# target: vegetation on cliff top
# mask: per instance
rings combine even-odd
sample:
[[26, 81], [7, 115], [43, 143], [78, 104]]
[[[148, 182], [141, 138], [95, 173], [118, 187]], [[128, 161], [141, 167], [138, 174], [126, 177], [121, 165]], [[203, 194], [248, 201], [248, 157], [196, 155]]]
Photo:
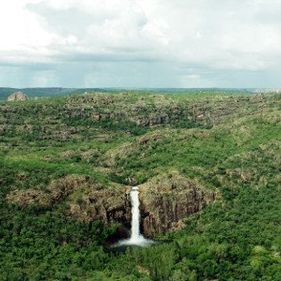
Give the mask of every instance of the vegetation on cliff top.
[[[281, 215], [280, 193], [281, 141], [281, 94], [253, 95], [168, 95], [127, 93], [123, 94], [94, 94], [0, 104], [0, 280], [166, 280], [281, 280], [281, 263]], [[157, 238], [166, 242], [144, 249], [129, 249], [126, 253], [116, 254], [107, 251], [104, 245], [107, 238], [115, 232], [117, 222], [121, 222], [123, 197], [114, 195], [119, 190], [124, 193], [129, 184], [148, 184], [152, 179], [173, 177], [175, 173], [180, 178], [187, 178], [207, 190], [219, 194], [217, 200], [198, 213], [185, 219], [183, 229], [163, 234]], [[110, 212], [104, 207], [106, 200], [119, 211]], [[99, 220], [92, 221], [87, 218], [97, 214]], [[98, 196], [109, 199], [94, 201]], [[104, 217], [105, 212], [108, 216], [106, 223]], [[93, 204], [99, 207], [93, 209]]]

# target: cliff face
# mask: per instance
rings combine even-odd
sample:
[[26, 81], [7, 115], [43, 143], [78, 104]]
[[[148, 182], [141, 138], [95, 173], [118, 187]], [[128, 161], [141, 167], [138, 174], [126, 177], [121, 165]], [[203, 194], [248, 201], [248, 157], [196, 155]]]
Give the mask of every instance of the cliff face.
[[90, 190], [86, 191], [82, 194], [80, 196], [74, 195], [70, 199], [68, 214], [77, 219], [84, 222], [95, 220], [100, 220], [104, 223], [108, 225], [114, 223], [119, 223], [122, 225], [129, 227], [130, 222], [131, 218], [131, 206], [129, 197], [128, 193], [125, 192], [125, 188], [113, 190], [115, 189]]
[[[87, 222], [94, 220], [99, 220], [108, 225], [114, 223], [118, 223], [129, 228], [131, 223], [131, 205], [129, 193], [131, 188], [119, 185], [108, 187], [98, 185], [89, 181], [87, 177], [71, 175], [51, 182], [44, 191], [39, 189], [15, 190], [8, 195], [7, 200], [11, 203], [17, 204], [23, 207], [30, 205], [37, 205], [45, 208], [49, 208], [63, 200], [66, 202], [66, 206], [65, 213], [69, 216], [73, 217], [80, 221]], [[195, 181], [185, 178], [176, 172], [166, 176], [159, 176], [144, 184], [139, 187], [140, 193], [141, 217], [141, 228], [144, 235], [148, 237], [152, 237], [163, 232], [175, 230], [183, 226], [183, 219], [194, 213], [198, 212], [209, 203], [215, 200], [215, 193], [211, 191], [206, 190]]]
[[145, 184], [140, 186], [141, 214], [142, 212], [142, 227], [145, 235], [151, 237], [163, 232], [175, 230], [181, 228], [184, 224], [182, 220], [192, 214], [199, 212], [204, 207], [215, 200], [217, 194], [213, 191], [207, 190], [195, 181], [182, 176], [176, 172], [173, 173], [162, 177], [157, 177]]
[[[144, 184], [139, 187], [140, 193], [139, 197], [141, 209], [141, 229], [143, 234], [147, 237], [153, 237], [161, 233], [178, 229], [184, 226], [183, 219], [190, 215], [198, 212], [203, 209], [206, 205], [214, 201], [216, 197], [216, 192], [207, 190], [195, 181], [186, 178], [176, 173], [166, 176], [159, 176]], [[118, 223], [129, 228], [131, 223], [131, 205], [129, 193], [131, 188], [124, 189], [113, 189], [89, 190], [79, 197], [75, 195], [70, 196], [69, 214], [79, 220], [86, 221], [90, 221], [96, 219], [102, 220], [105, 224]]]

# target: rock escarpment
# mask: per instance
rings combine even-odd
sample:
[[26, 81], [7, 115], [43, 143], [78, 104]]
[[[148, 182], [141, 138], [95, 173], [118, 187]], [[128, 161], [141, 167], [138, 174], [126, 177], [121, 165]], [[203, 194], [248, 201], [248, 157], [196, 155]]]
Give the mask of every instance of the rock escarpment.
[[131, 206], [128, 193], [126, 193], [124, 188], [118, 189], [107, 188], [99, 190], [95, 189], [84, 191], [86, 192], [78, 194], [73, 194], [70, 199], [68, 214], [77, 219], [85, 222], [95, 220], [100, 220], [104, 223], [108, 225], [114, 223], [119, 223], [125, 226], [129, 226], [131, 217]]
[[179, 173], [175, 172], [168, 175], [155, 177], [150, 181], [140, 186], [140, 195], [142, 219], [142, 227], [145, 235], [151, 237], [163, 232], [175, 230], [181, 228], [184, 224], [182, 220], [192, 214], [196, 213], [203, 209], [206, 205], [214, 201], [216, 197], [216, 192], [206, 189], [196, 181], [182, 176]]
[[36, 205], [44, 208], [48, 208], [58, 203], [72, 193], [79, 189], [83, 188], [87, 181], [86, 177], [82, 176], [71, 175], [64, 177], [51, 181], [47, 187], [43, 189], [39, 187], [37, 188], [30, 188], [25, 190], [21, 190], [17, 189], [8, 194], [7, 199], [10, 203], [13, 203], [23, 207], [30, 205]]
[[[15, 190], [7, 196], [7, 200], [12, 203], [25, 207], [29, 205], [36, 205], [45, 208], [50, 208], [54, 205], [62, 201], [66, 202], [65, 214], [75, 218], [80, 221], [87, 222], [95, 220], [99, 220], [108, 225], [114, 223], [118, 223], [129, 228], [131, 221], [131, 205], [129, 193], [131, 188], [113, 183], [111, 187], [102, 186], [93, 182], [84, 176], [71, 175], [52, 181], [44, 190], [37, 188], [32, 188], [25, 190]], [[163, 232], [175, 230], [181, 228], [184, 224], [182, 220], [190, 215], [200, 211], [205, 206], [215, 200], [215, 192], [206, 189], [194, 180], [188, 179], [176, 172], [174, 172], [168, 175], [156, 177], [144, 184], [139, 186], [140, 193], [141, 219], [141, 227], [142, 231], [145, 236], [152, 237]]]
[[90, 124], [103, 123], [127, 123], [127, 125], [135, 125], [139, 127], [156, 127], [170, 125], [169, 126], [190, 128], [201, 127], [205, 127], [209, 128], [215, 125], [220, 124], [230, 116], [234, 114], [245, 114], [240, 110], [246, 105], [250, 109], [254, 111], [261, 110], [266, 104], [273, 101], [267, 101], [263, 95], [250, 97], [246, 96], [237, 98], [236, 96], [218, 96], [211, 99], [209, 98], [203, 99], [199, 97], [198, 99], [183, 99], [177, 100], [167, 96], [161, 95], [131, 96], [125, 93], [120, 93], [117, 95], [109, 95], [105, 93], [98, 93], [69, 97], [60, 112], [61, 116], [66, 120], [70, 121], [85, 120]]
[[70, 175], [56, 180], [51, 181], [47, 187], [43, 190], [39, 188], [32, 188], [25, 190], [19, 190], [17, 189], [8, 194], [7, 198], [8, 202], [25, 207], [31, 205], [39, 206], [43, 208], [50, 208], [64, 200], [66, 203], [65, 214], [84, 222], [88, 222], [94, 220], [100, 220], [106, 224], [117, 222], [124, 224], [130, 221], [130, 209], [131, 211], [129, 196], [124, 186], [113, 184], [110, 188], [93, 182], [84, 176], [74, 175]]

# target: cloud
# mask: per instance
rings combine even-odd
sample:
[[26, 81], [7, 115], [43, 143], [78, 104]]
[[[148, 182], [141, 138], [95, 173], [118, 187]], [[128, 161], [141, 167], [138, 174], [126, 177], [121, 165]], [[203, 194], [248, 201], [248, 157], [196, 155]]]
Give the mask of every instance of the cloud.
[[[140, 86], [160, 86], [161, 82], [167, 86], [242, 86], [246, 84], [260, 85], [260, 81], [254, 81], [262, 74], [272, 78], [265, 81], [269, 86], [278, 84], [277, 75], [281, 61], [281, 20], [279, 16], [281, 11], [281, 2], [277, 0], [247, 0], [243, 1], [229, 0], [105, 0], [11, 0], [0, 3], [0, 32], [1, 36], [0, 51], [0, 63], [6, 70], [9, 65], [18, 68], [18, 74], [34, 65], [41, 65], [40, 69], [35, 72], [34, 67], [30, 74], [40, 78], [28, 79], [30, 84], [62, 83], [68, 85], [73, 83], [73, 75], [77, 74], [78, 79], [74, 79], [78, 86], [125, 86], [134, 84]], [[46, 74], [47, 79], [42, 78], [42, 73]]]

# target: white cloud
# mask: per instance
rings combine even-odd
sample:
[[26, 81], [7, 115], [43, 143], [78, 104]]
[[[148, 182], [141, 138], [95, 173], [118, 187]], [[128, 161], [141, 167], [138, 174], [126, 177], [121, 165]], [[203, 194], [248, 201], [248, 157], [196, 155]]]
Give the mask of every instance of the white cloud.
[[0, 31], [1, 37], [0, 50], [21, 50], [24, 48], [31, 48], [36, 47], [38, 48], [46, 46], [52, 43], [52, 41], [56, 36], [49, 33], [49, 32], [43, 29], [40, 25], [38, 21], [38, 16], [25, 9], [25, 4], [29, 2], [35, 3], [35, 1], [27, 1], [13, 0], [0, 4]]
[[[279, 16], [281, 11], [281, 2], [277, 0], [247, 0], [243, 1], [229, 0], [120, 0], [11, 0], [0, 2], [0, 63], [7, 65], [45, 63], [47, 67], [67, 63], [80, 63], [80, 69], [88, 69], [85, 64], [99, 64], [103, 61], [108, 65], [102, 69], [110, 72], [108, 62], [112, 62], [111, 66], [112, 70], [123, 69], [121, 64], [130, 61], [132, 68], [144, 70], [140, 65], [144, 62], [149, 62], [158, 66], [163, 63], [167, 69], [159, 69], [159, 73], [171, 74], [173, 83], [178, 81], [179, 85], [174, 86], [192, 86], [192, 83], [208, 85], [213, 83], [207, 79], [219, 84], [219, 72], [243, 71], [243, 74], [260, 71], [276, 72], [281, 62], [281, 20]], [[102, 82], [106, 84], [106, 73], [97, 75], [85, 73], [83, 80], [88, 85], [92, 81], [99, 83], [98, 77], [102, 77]], [[148, 78], [138, 73], [140, 81], [134, 80], [138, 84], [151, 84]], [[182, 74], [188, 68], [195, 68], [195, 73], [186, 72]], [[225, 84], [231, 80], [231, 74], [228, 78], [223, 75]], [[107, 79], [112, 82], [113, 76]], [[121, 78], [120, 83], [126, 81]], [[119, 80], [115, 77], [117, 84]]]

